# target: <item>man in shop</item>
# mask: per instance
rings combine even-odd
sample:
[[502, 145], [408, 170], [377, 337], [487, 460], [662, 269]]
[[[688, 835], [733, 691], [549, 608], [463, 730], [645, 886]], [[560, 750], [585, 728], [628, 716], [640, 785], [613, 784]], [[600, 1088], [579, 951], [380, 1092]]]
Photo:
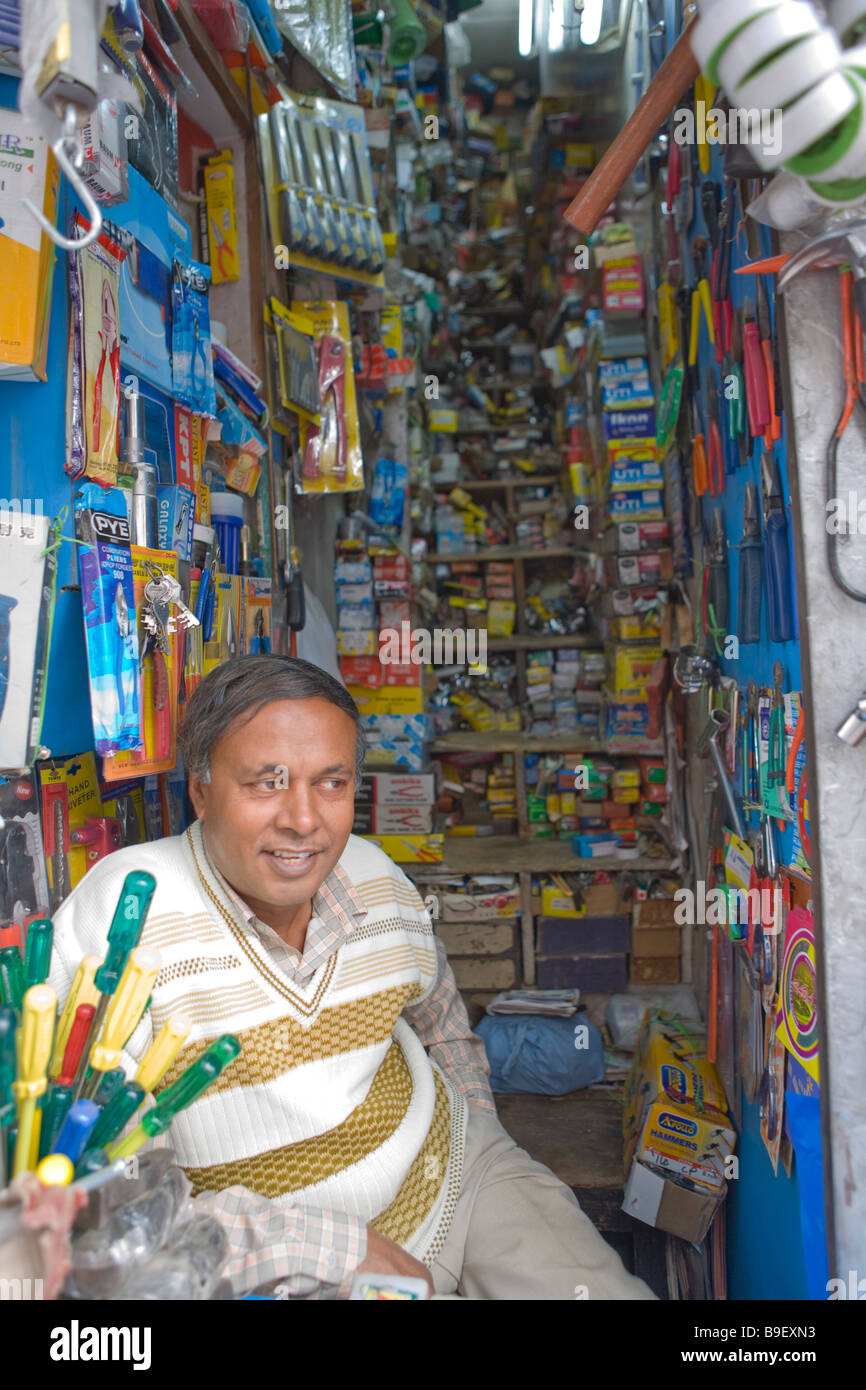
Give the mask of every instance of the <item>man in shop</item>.
[[356, 705], [340, 682], [309, 662], [258, 655], [230, 660], [209, 673], [192, 696], [179, 738], [196, 821], [183, 835], [118, 851], [92, 868], [56, 914], [54, 985], [63, 998], [83, 954], [104, 954], [107, 930], [126, 872], [144, 868], [158, 881], [141, 941], [160, 950], [163, 964], [147, 1011], [127, 1046], [130, 1071], [170, 1014], [180, 1011], [192, 1018], [192, 1032], [163, 1086], [220, 1034], [233, 1032], [242, 1042], [241, 1055], [204, 1097], [174, 1120], [169, 1138], [203, 1208], [219, 1216], [231, 1238], [230, 1276], [237, 1291], [277, 1284], [281, 1296], [346, 1297], [356, 1270], [419, 1277], [438, 1292], [484, 1299], [645, 1299], [653, 1296], [602, 1239], [567, 1187], [514, 1143], [497, 1120], [482, 1040], [473, 1034], [441, 943], [414, 885], [379, 848], [352, 834], [355, 784], [363, 763], [363, 734]]

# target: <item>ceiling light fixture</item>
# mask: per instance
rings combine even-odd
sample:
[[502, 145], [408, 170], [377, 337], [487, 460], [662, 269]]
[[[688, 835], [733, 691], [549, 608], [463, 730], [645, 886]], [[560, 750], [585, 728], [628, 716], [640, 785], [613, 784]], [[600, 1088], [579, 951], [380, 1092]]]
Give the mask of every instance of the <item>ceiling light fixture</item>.
[[534, 8], [535, 0], [520, 0], [518, 22], [518, 50], [521, 57], [528, 57], [532, 50], [534, 35]]

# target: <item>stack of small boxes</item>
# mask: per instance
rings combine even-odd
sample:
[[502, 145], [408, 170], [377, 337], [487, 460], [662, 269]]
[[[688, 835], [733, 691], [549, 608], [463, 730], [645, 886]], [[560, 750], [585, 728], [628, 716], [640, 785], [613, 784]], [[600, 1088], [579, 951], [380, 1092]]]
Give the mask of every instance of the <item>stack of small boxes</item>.
[[636, 894], [632, 920], [632, 950], [630, 964], [630, 980], [632, 984], [674, 984], [680, 980], [680, 944], [681, 928], [675, 920], [676, 905], [672, 898], [642, 898]]
[[356, 833], [372, 836], [398, 863], [442, 859], [442, 837], [431, 833], [435, 796], [433, 772], [428, 773], [428, 744], [432, 737], [431, 718], [426, 712], [423, 665], [412, 660], [380, 661], [380, 634], [386, 630], [402, 638], [410, 632], [411, 565], [409, 559], [386, 542], [340, 540], [335, 567], [338, 616], [337, 637], [342, 677], [360, 710], [368, 747], [367, 765], [371, 773], [386, 769], [397, 775], [379, 780], [377, 775], [367, 778], [356, 802]]
[[539, 988], [578, 988], [587, 993], [615, 993], [625, 990], [628, 978], [627, 963], [630, 920], [627, 906], [623, 903], [616, 885], [603, 879], [581, 887], [576, 897], [569, 889], [573, 875], [567, 885], [546, 879], [534, 887], [533, 908], [536, 915], [536, 977]]
[[495, 757], [467, 758], [460, 763], [443, 761], [439, 764], [439, 798], [436, 811], [441, 813], [446, 836], [462, 836], [485, 835], [508, 836], [516, 834], [516, 787], [513, 754], [505, 753]]

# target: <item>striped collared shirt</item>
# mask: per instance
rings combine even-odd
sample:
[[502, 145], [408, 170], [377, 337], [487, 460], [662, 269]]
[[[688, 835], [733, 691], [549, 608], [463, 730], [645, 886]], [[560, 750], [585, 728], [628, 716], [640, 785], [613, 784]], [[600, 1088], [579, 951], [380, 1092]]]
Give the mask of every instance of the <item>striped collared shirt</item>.
[[[348, 1297], [354, 1272], [366, 1254], [366, 1224], [352, 1214], [301, 1206], [281, 1212], [256, 1194], [237, 1187], [195, 1198], [196, 1209], [208, 1211], [220, 1220], [230, 1240], [231, 1253], [225, 1272], [238, 1292], [276, 1285], [280, 1296], [301, 1298], [317, 1291], [316, 1296]], [[489, 1068], [482, 1040], [473, 1032], [441, 939], [435, 937], [438, 962], [438, 978], [426, 1000], [403, 1009], [403, 1016], [435, 1062], [470, 1103], [496, 1114], [495, 1104], [488, 1083]], [[238, 913], [274, 967], [293, 980], [304, 982], [345, 942], [367, 914], [362, 900], [339, 863], [329, 874], [314, 897], [302, 953], [286, 943], [272, 927], [262, 921], [227, 882], [208, 855], [209, 867]]]

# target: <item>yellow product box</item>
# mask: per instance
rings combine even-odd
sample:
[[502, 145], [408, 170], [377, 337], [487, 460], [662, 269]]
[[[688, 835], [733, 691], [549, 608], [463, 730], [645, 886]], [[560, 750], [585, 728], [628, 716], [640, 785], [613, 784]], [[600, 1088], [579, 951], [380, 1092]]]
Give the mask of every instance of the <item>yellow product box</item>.
[[514, 731], [520, 731], [522, 724], [520, 711], [517, 707], [512, 710], [499, 712], [496, 722], [496, 729], [507, 732]]
[[442, 861], [444, 853], [444, 834], [407, 834], [401, 835], [364, 836], [360, 837], [374, 844], [397, 863], [433, 863]]
[[661, 619], [659, 611], [638, 615], [634, 615], [615, 618], [611, 623], [611, 631], [613, 636], [622, 641], [632, 641], [659, 637], [661, 633]]
[[238, 281], [240, 276], [232, 152], [225, 148], [209, 158], [204, 164], [203, 171], [209, 257], [212, 285]]
[[638, 802], [641, 798], [640, 787], [624, 787], [621, 786], [612, 788], [611, 793], [611, 799], [614, 803], [621, 804], [633, 804]]
[[595, 162], [594, 145], [587, 143], [568, 142], [565, 147], [565, 164], [567, 169], [578, 169], [591, 170]]
[[2, 152], [2, 178], [0, 182], [0, 378], [25, 381], [46, 380], [46, 361], [55, 251], [51, 241], [22, 203], [26, 197], [40, 209], [51, 224], [55, 224], [60, 172], [48, 140], [36, 132], [18, 110], [0, 109], [0, 148]]
[[228, 486], [251, 497], [255, 496], [262, 470], [258, 459], [251, 453], [240, 451], [237, 455], [228, 457], [226, 463], [226, 482]]
[[381, 340], [384, 347], [389, 350], [393, 350], [394, 356], [400, 359], [403, 355], [403, 340], [401, 307], [398, 303], [387, 300], [381, 312]]
[[726, 1160], [735, 1148], [736, 1137], [728, 1112], [725, 1094], [715, 1065], [697, 1053], [698, 1043], [668, 1016], [648, 1012], [642, 1025], [631, 1071], [626, 1084], [623, 1126], [626, 1184], [623, 1209], [646, 1223], [693, 1242], [701, 1242], [727, 1191]]
[[505, 600], [490, 600], [488, 607], [488, 630], [491, 638], [504, 638], [513, 634], [516, 620], [516, 605], [513, 601]]
[[362, 630], [346, 629], [337, 629], [337, 641], [338, 653], [345, 656], [374, 655], [378, 649], [377, 640], [378, 636], [377, 632], [371, 629]]
[[422, 686], [383, 686], [375, 689], [367, 687], [348, 685], [348, 691], [355, 701], [362, 715], [411, 715], [424, 713], [426, 704], [426, 693]]
[[640, 647], [618, 646], [614, 649], [613, 664], [613, 694], [620, 700], [643, 700], [654, 663], [661, 657], [661, 647]]
[[442, 432], [456, 432], [458, 427], [458, 418], [456, 410], [440, 409], [428, 409], [428, 427], [431, 431]]
[[565, 894], [555, 884], [547, 883], [542, 886], [541, 895], [541, 915], [564, 918], [577, 918], [586, 915], [586, 907], [576, 908], [573, 897]]
[[640, 772], [637, 765], [629, 763], [615, 767], [610, 779], [610, 786], [619, 787], [640, 788]]

